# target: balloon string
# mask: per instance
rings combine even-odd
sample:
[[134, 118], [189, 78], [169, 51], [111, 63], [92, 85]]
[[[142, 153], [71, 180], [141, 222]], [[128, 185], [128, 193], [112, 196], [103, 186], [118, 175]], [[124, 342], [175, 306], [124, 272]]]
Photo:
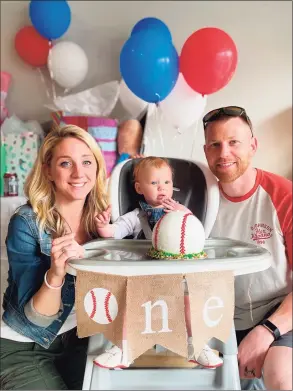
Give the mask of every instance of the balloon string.
[[53, 101], [57, 100], [56, 99], [56, 92], [54, 80], [54, 75], [52, 71], [52, 63], [51, 65], [52, 59], [52, 43], [53, 42], [49, 41], [49, 46], [50, 46], [48, 58], [49, 70], [49, 72], [51, 80], [52, 93], [53, 97]]
[[195, 152], [196, 138], [197, 133], [198, 129], [199, 122], [198, 118], [195, 123], [194, 131], [194, 135], [193, 140], [191, 154], [191, 159], [193, 158], [194, 150]]
[[41, 80], [45, 88], [45, 93], [46, 91], [47, 98], [51, 99], [51, 98], [48, 87], [47, 88], [47, 84], [45, 80], [44, 76], [40, 67], [37, 68], [37, 69], [39, 73]]
[[145, 134], [146, 134], [148, 138], [147, 140], [147, 144], [149, 147], [149, 153], [150, 155], [154, 155], [154, 151], [156, 143], [155, 140], [155, 134], [156, 136], [155, 128], [156, 124], [152, 124], [154, 113], [154, 108], [153, 104], [150, 104], [147, 112], [146, 125]]
[[[181, 155], [183, 150], [184, 145], [183, 140], [180, 141], [179, 139], [179, 144], [180, 146], [178, 155], [180, 158], [184, 158], [185, 157]], [[182, 131], [179, 127], [177, 130], [177, 133], [182, 137], [183, 132]]]
[[155, 107], [155, 121], [157, 125], [159, 135], [161, 144], [162, 146], [162, 154], [164, 157], [165, 153], [165, 149], [163, 137], [161, 126], [161, 119], [159, 113], [159, 107], [158, 102]]
[[[156, 144], [155, 135], [156, 137], [156, 131], [155, 124], [152, 125], [154, 126], [150, 125], [148, 126], [149, 132], [151, 135], [151, 155], [154, 155], [154, 152]], [[152, 115], [155, 115], [155, 113], [156, 112], [152, 111]], [[152, 110], [155, 109], [152, 105]], [[156, 122], [156, 117], [155, 120]]]
[[53, 99], [55, 103], [56, 98], [57, 98], [56, 94], [56, 90], [55, 86], [54, 79], [50, 79], [52, 80], [52, 89]]

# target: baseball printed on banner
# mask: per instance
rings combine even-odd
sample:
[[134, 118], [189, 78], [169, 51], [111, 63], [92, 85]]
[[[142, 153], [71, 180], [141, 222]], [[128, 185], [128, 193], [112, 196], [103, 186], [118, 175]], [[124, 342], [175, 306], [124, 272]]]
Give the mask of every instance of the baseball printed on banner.
[[84, 301], [84, 308], [90, 319], [99, 324], [108, 324], [113, 322], [117, 316], [118, 312], [118, 305], [117, 301], [115, 297], [109, 290], [102, 288], [94, 288], [89, 290], [85, 296]]

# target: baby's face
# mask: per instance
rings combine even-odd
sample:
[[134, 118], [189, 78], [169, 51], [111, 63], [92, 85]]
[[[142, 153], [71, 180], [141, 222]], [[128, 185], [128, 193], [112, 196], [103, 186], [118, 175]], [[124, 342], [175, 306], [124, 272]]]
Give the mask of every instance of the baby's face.
[[135, 187], [138, 194], [142, 194], [148, 204], [154, 207], [160, 207], [162, 204], [162, 200], [167, 197], [172, 197], [173, 193], [173, 185], [172, 174], [171, 170], [167, 165], [163, 165], [161, 168], [149, 167], [146, 168], [140, 172], [138, 180], [135, 184]]

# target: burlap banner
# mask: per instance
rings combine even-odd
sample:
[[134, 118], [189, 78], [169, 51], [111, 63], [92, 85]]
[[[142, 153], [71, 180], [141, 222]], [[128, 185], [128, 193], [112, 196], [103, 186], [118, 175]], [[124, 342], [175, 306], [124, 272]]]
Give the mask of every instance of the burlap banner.
[[[103, 333], [106, 338], [124, 350], [129, 361], [133, 360], [156, 344], [161, 345], [179, 355], [187, 357], [187, 336], [184, 312], [184, 287], [182, 274], [137, 276], [129, 277], [82, 271], [78, 270], [76, 288], [76, 308], [78, 337], [91, 336], [98, 333]], [[234, 277], [231, 271], [213, 272], [193, 273], [185, 275], [188, 287], [190, 303], [191, 325], [195, 355], [199, 354], [206, 342], [215, 337], [225, 342], [229, 336], [232, 325], [234, 310]]]
[[76, 282], [76, 300], [77, 331], [80, 338], [94, 335], [99, 333], [103, 333], [105, 337], [116, 345], [122, 348], [123, 321], [126, 308], [126, 291], [127, 277], [78, 270]]
[[187, 339], [185, 322], [184, 317], [184, 299], [183, 276], [179, 274], [176, 275], [155, 275], [128, 277], [127, 286], [127, 308], [126, 312], [127, 326], [127, 334], [128, 360], [133, 360], [152, 347], [157, 343], [182, 356], [187, 356]]
[[195, 356], [197, 357], [205, 344], [213, 337], [214, 337], [226, 343], [231, 331], [234, 313], [234, 276], [232, 271], [220, 271], [218, 272], [203, 272], [186, 274], [186, 278], [189, 292], [191, 320], [191, 326], [193, 338], [193, 343]]

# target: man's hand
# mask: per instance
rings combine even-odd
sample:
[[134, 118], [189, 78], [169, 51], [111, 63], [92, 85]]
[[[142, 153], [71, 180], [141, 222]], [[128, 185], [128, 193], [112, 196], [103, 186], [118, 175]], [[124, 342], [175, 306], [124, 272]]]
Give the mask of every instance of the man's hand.
[[272, 334], [262, 326], [257, 326], [243, 339], [238, 348], [238, 354], [239, 370], [240, 378], [250, 378], [250, 379], [254, 377], [259, 378], [262, 376], [262, 370], [265, 358], [271, 344], [275, 340]]
[[146, 157], [142, 154], [133, 154], [135, 155], [130, 155], [131, 160], [132, 159], [137, 159]]
[[171, 212], [172, 211], [183, 211], [190, 212], [190, 210], [176, 201], [169, 197], [167, 197], [162, 200], [162, 206], [164, 207], [164, 211], [167, 213]]

